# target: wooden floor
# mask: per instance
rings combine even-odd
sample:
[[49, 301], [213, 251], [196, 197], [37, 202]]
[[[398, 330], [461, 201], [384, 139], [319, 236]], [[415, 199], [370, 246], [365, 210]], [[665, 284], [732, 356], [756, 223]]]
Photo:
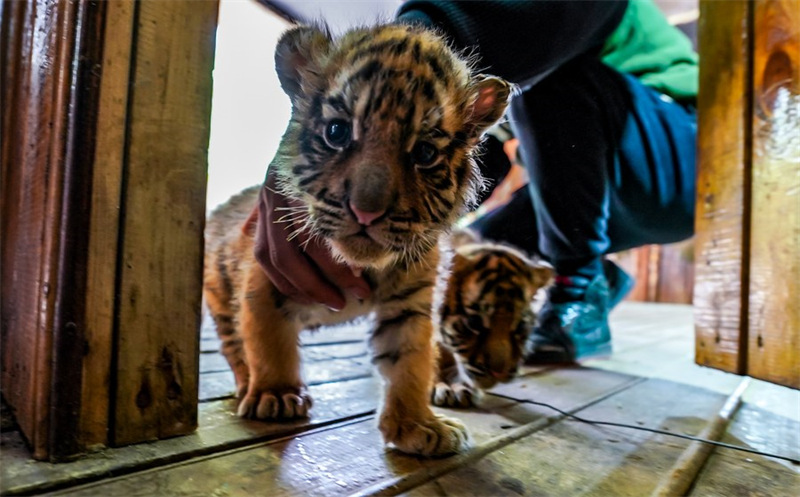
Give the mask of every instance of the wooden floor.
[[[233, 415], [232, 378], [217, 351], [213, 330], [205, 330], [202, 342], [200, 429], [191, 436], [97, 452], [82, 460], [60, 465], [31, 462], [16, 431], [2, 433], [2, 494], [31, 494], [119, 496], [201, 495], [205, 496], [358, 495], [463, 496], [540, 495], [649, 495], [692, 444], [686, 440], [621, 428], [593, 426], [569, 420], [551, 410], [488, 396], [479, 408], [463, 411], [439, 410], [461, 418], [470, 428], [477, 445], [469, 454], [426, 461], [383, 448], [374, 417], [381, 387], [369, 364], [364, 343], [364, 325], [325, 330], [304, 337], [305, 370], [316, 403], [310, 420], [286, 424], [271, 424], [240, 420]], [[545, 402], [589, 419], [620, 422], [690, 434], [700, 433], [738, 386], [742, 378], [694, 365], [691, 306], [625, 303], [612, 313], [615, 352], [611, 357], [585, 363], [582, 368], [526, 369], [522, 377], [494, 391], [514, 397]], [[744, 395], [744, 402], [722, 439], [726, 442], [800, 458], [800, 392], [753, 380]], [[731, 495], [796, 496], [800, 487], [800, 467], [779, 460], [718, 447], [698, 473], [689, 496]]]

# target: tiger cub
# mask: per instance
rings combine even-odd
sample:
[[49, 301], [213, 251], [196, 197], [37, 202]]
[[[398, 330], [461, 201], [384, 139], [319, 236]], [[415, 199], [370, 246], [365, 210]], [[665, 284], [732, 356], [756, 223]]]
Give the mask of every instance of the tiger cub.
[[451, 238], [454, 253], [439, 307], [438, 376], [432, 392], [432, 401], [435, 405], [450, 407], [471, 407], [481, 390], [493, 387], [498, 381], [505, 382], [513, 378], [523, 357], [524, 346], [536, 318], [533, 299], [537, 292], [548, 284], [553, 276], [552, 268], [539, 262], [531, 261], [520, 252], [508, 246], [479, 241], [475, 235], [465, 230], [454, 234]]
[[474, 199], [481, 178], [473, 157], [484, 132], [504, 114], [512, 88], [500, 78], [475, 74], [468, 61], [453, 52], [439, 35], [417, 26], [384, 25], [350, 31], [337, 39], [311, 26], [290, 30], [279, 40], [275, 57], [278, 76], [293, 105], [291, 119], [270, 168], [279, 192], [301, 208], [290, 213], [309, 237], [322, 241], [336, 258], [361, 269], [373, 292], [366, 302], [349, 296], [345, 309], [336, 313], [321, 305], [305, 305], [281, 295], [254, 260], [252, 230], [240, 229], [258, 196], [258, 190], [248, 191], [213, 213], [209, 221], [203, 293], [223, 341], [223, 352], [234, 372], [240, 397], [238, 416], [268, 420], [307, 416], [312, 400], [301, 377], [297, 334], [303, 329], [344, 322], [365, 314], [373, 315], [375, 324], [369, 337], [372, 359], [385, 380], [385, 392], [378, 423], [385, 442], [405, 453], [436, 456], [461, 451], [469, 445], [468, 432], [458, 421], [435, 415], [428, 404], [435, 368], [433, 293], [439, 259], [438, 239]]

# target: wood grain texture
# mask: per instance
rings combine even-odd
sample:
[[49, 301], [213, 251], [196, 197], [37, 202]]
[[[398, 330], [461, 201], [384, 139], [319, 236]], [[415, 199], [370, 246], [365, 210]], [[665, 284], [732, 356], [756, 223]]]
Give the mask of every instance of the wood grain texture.
[[[681, 455], [666, 474], [662, 476], [655, 490], [651, 493], [651, 497], [671, 497], [677, 495], [686, 495], [697, 478], [699, 472], [706, 463], [714, 447], [708, 444], [698, 441], [693, 441]], [[750, 382], [750, 378], [745, 378], [730, 396], [717, 414], [710, 419], [702, 431], [698, 433], [697, 437], [706, 440], [718, 441], [725, 432], [731, 420], [737, 413], [742, 404], [742, 396]]]
[[[63, 488], [187, 460], [205, 455], [282, 438], [340, 422], [369, 417], [377, 407], [381, 387], [379, 378], [367, 378], [359, 380], [309, 387], [316, 403], [310, 419], [301, 419], [291, 422], [265, 422], [241, 419], [235, 416], [235, 403], [231, 400], [202, 403], [199, 410], [200, 426], [197, 431], [187, 436], [175, 437], [152, 444], [137, 444], [94, 452], [81, 459], [66, 464], [34, 463], [28, 460], [27, 451], [16, 433], [2, 433], [3, 463], [0, 467], [0, 492], [4, 495], [39, 495], [46, 491]], [[174, 491], [168, 489], [157, 495], [175, 495]], [[268, 495], [258, 491], [255, 495]]]
[[62, 168], [63, 179], [59, 231], [59, 255], [56, 263], [57, 279], [53, 329], [53, 353], [51, 386], [50, 459], [64, 459], [74, 456], [84, 448], [80, 430], [80, 418], [82, 407], [82, 377], [93, 372], [83, 370], [82, 365], [86, 355], [85, 341], [87, 322], [87, 279], [89, 252], [89, 234], [93, 167], [96, 138], [99, 91], [101, 73], [98, 69], [101, 63], [104, 43], [103, 36], [106, 3], [76, 2], [68, 17], [64, 19], [65, 26], [59, 40], [73, 39], [71, 44], [64, 42], [65, 47], [60, 55], [62, 69], [57, 74], [70, 73], [61, 84], [68, 87], [63, 90], [64, 100], [55, 104], [66, 124], [63, 135], [54, 145], [63, 153]]
[[[404, 485], [405, 480], [424, 481], [432, 479], [436, 471], [453, 463], [454, 457], [424, 460], [385, 449], [374, 419], [360, 418], [348, 424], [343, 423], [329, 430], [288, 437], [242, 450], [194, 460], [159, 471], [134, 474], [115, 480], [68, 490], [70, 495], [151, 495], [174, 494], [199, 495], [265, 495], [274, 496], [307, 495], [348, 495], [377, 486]], [[547, 397], [567, 409], [583, 406], [601, 396], [624, 388], [633, 381], [630, 377], [613, 373], [573, 369], [548, 372], [540, 376], [526, 388], [516, 390], [512, 387], [504, 391], [541, 398]], [[485, 408], [466, 411], [438, 410], [459, 417], [470, 426], [478, 447], [491, 446], [511, 430], [535, 423], [543, 428], [555, 421], [547, 418], [551, 412], [494, 399]], [[372, 402], [377, 402], [377, 392], [373, 393]], [[323, 407], [319, 402], [314, 409]], [[587, 381], [590, 376], [597, 381]]]
[[[660, 476], [680, 455], [687, 442], [658, 435], [611, 427], [601, 427], [566, 421], [539, 432], [480, 461], [462, 468], [408, 494], [414, 497], [434, 495], [434, 484], [443, 492], [438, 495], [525, 496], [648, 496], [655, 488]], [[713, 415], [725, 399], [720, 395], [711, 395], [704, 390], [661, 380], [648, 380], [579, 412], [582, 418], [651, 426], [682, 433], [696, 433], [703, 428], [703, 419]], [[677, 397], [686, 402], [674, 402]]]
[[[757, 450], [800, 459], [800, 391], [760, 381], [753, 380], [744, 397], [745, 402], [721, 440], [726, 443], [745, 446]], [[719, 496], [766, 497], [795, 497], [800, 486], [800, 467], [783, 460], [743, 453], [729, 449], [716, 448], [689, 493], [692, 497]]]
[[[330, 359], [325, 362], [324, 367], [319, 367], [319, 364], [312, 362], [303, 362], [303, 377], [306, 385], [311, 386], [344, 381], [367, 378], [372, 376], [374, 367], [370, 362], [369, 355], [358, 358], [340, 359]], [[235, 382], [233, 374], [225, 363], [225, 370], [200, 374], [199, 385], [199, 401], [203, 401], [223, 399], [232, 397], [235, 392]]]
[[103, 41], [103, 51], [100, 69], [102, 76], [99, 86], [96, 133], [92, 173], [91, 210], [89, 220], [88, 259], [86, 279], [86, 324], [85, 337], [86, 351], [83, 364], [80, 421], [81, 438], [85, 447], [108, 444], [109, 405], [112, 372], [114, 309], [121, 190], [125, 140], [134, 7], [132, 0], [118, 0], [106, 3], [103, 31], [97, 35]]
[[749, 220], [750, 113], [751, 49], [751, 2], [744, 0], [724, 1], [705, 0], [700, 3], [699, 41], [700, 65], [700, 89], [698, 99], [698, 170], [695, 248], [696, 263], [694, 297], [696, 340], [696, 361], [700, 364], [742, 374], [746, 371], [744, 348], [747, 299]]
[[752, 213], [749, 302], [748, 375], [800, 389], [800, 0], [759, 0], [755, 5], [753, 106]]
[[216, 1], [170, 1], [147, 0], [136, 3], [135, 46], [131, 84], [121, 226], [117, 331], [117, 369], [113, 427], [113, 444], [123, 444], [190, 433], [197, 425], [198, 360], [207, 159], [215, 30], [218, 6]]
[[[20, 88], [19, 79], [12, 79], [12, 75], [20, 74], [22, 58], [22, 30], [25, 19], [24, 13], [25, 5], [21, 2], [0, 2], [0, 108], [2, 108], [2, 128], [4, 132], [0, 136], [0, 173], [5, 181], [8, 177], [12, 150], [11, 146], [6, 145], [12, 134], [10, 126], [18, 116], [19, 106], [15, 105], [12, 107], [11, 103], [17, 101]], [[4, 194], [0, 199], [0, 209], [6, 213], [7, 197], [4, 190]]]
[[[236, 418], [232, 400], [200, 403], [200, 427], [192, 435], [97, 452], [77, 461], [61, 464], [29, 462], [26, 449], [14, 432], [1, 434], [0, 494], [36, 494], [58, 489], [64, 496], [80, 492], [102, 495], [155, 494], [218, 495], [349, 495], [417, 485], [465, 463], [469, 468], [445, 477], [449, 495], [646, 495], [649, 487], [671, 464], [685, 441], [605, 427], [590, 427], [567, 421], [555, 425], [552, 411], [495, 398], [478, 408], [455, 412], [471, 429], [485, 458], [443, 458], [412, 467], [416, 458], [400, 457], [382, 448], [372, 420], [359, 423], [365, 430], [353, 436], [353, 422], [371, 418], [380, 396], [380, 379], [373, 377], [310, 387], [315, 403], [311, 419], [290, 423], [264, 423]], [[522, 376], [497, 391], [567, 407], [585, 405], [586, 399], [618, 393], [594, 405], [591, 417], [650, 424], [692, 434], [699, 431], [712, 409], [702, 410], [727, 396], [742, 380], [737, 376], [693, 364], [691, 306], [635, 303], [623, 303], [612, 314], [615, 352], [611, 359], [587, 361], [588, 368], [533, 370], [524, 367]], [[800, 391], [753, 379], [725, 441], [796, 457], [800, 448]], [[800, 471], [789, 463], [717, 447], [692, 495], [753, 495], [789, 497], [795, 495]], [[501, 447], [489, 444], [536, 424], [550, 427]], [[243, 453], [230, 473], [206, 471], [212, 459], [227, 459]], [[619, 393], [620, 380], [641, 381], [625, 375], [660, 377], [668, 382], [649, 381]], [[435, 481], [412, 489], [412, 495], [445, 495], [442, 485]], [[335, 349], [328, 356], [339, 356], [354, 344], [338, 345], [313, 345], [303, 350]], [[182, 480], [150, 475], [185, 469]], [[350, 335], [322, 330], [314, 338], [336, 339]], [[324, 370], [328, 361], [321, 359], [312, 366]], [[149, 478], [162, 482], [155, 493]], [[275, 454], [263, 466], [262, 454]], [[232, 476], [238, 471], [248, 473], [242, 478]], [[605, 374], [598, 367], [617, 374]]]
[[2, 12], [3, 80], [2, 179], [2, 277], [3, 390], [17, 417], [36, 458], [64, 458], [80, 450], [78, 426], [83, 345], [86, 250], [86, 224], [94, 130], [97, 75], [93, 71], [100, 50], [96, 33], [102, 21], [102, 4], [85, 2], [5, 2]]
[[655, 292], [656, 296], [654, 301], [664, 303], [691, 304], [693, 300], [695, 266], [694, 261], [694, 240], [690, 239], [682, 242], [661, 246], [657, 263], [658, 275]]
[[648, 245], [612, 254], [608, 257], [635, 279], [634, 287], [626, 297], [627, 301], [651, 302], [685, 304], [691, 304], [693, 299], [694, 281], [694, 258], [693, 239], [666, 245]]
[[[373, 373], [373, 366], [370, 362], [366, 340], [369, 329], [369, 320], [363, 319], [349, 325], [326, 327], [320, 330], [302, 332], [300, 336], [302, 347], [301, 352], [304, 382], [311, 386], [371, 377]], [[207, 317], [203, 323], [201, 331], [200, 375], [199, 384], [199, 399], [201, 403], [206, 401], [230, 398], [235, 391], [235, 381], [227, 361], [219, 352], [220, 346], [213, 321]]]
[[[47, 413], [49, 397], [39, 392], [49, 393], [46, 380], [49, 375], [49, 338], [46, 319], [53, 314], [50, 302], [45, 296], [50, 284], [49, 275], [44, 274], [45, 262], [54, 255], [42, 245], [42, 240], [53, 232], [44, 219], [48, 204], [52, 202], [47, 187], [51, 175], [48, 168], [47, 151], [38, 140], [50, 136], [49, 129], [42, 129], [49, 116], [49, 107], [54, 89], [52, 79], [41, 78], [32, 60], [34, 55], [53, 61], [53, 47], [49, 44], [55, 27], [43, 21], [44, 14], [33, 2], [21, 3], [5, 7], [3, 24], [18, 27], [5, 33], [2, 37], [13, 36], [6, 45], [17, 47], [18, 53], [7, 54], [14, 59], [9, 66], [3, 66], [4, 94], [10, 91], [9, 101], [14, 104], [4, 108], [3, 150], [2, 275], [2, 336], [3, 348], [2, 379], [3, 393], [19, 420], [19, 426], [31, 444], [36, 457], [43, 458], [47, 453]], [[42, 29], [35, 33], [30, 29], [38, 20]], [[34, 46], [41, 51], [34, 54]]]

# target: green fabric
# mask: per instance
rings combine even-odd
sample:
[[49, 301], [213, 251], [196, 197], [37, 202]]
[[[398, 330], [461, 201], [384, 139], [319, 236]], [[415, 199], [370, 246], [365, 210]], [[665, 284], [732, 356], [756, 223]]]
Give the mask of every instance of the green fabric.
[[698, 89], [698, 55], [693, 49], [691, 42], [679, 29], [670, 25], [657, 6], [650, 0], [630, 0], [624, 16], [620, 24], [607, 40], [602, 50], [602, 60], [608, 65], [620, 71], [634, 75], [644, 84], [672, 97], [676, 100], [686, 102], [695, 100]]

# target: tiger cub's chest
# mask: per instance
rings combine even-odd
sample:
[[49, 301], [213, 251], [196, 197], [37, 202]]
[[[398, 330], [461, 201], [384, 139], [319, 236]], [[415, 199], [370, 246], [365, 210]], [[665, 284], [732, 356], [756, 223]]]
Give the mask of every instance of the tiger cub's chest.
[[370, 285], [372, 292], [370, 298], [362, 300], [345, 293], [347, 303], [341, 311], [334, 311], [320, 304], [306, 305], [287, 300], [283, 305], [287, 315], [301, 324], [304, 329], [315, 329], [323, 326], [347, 323], [361, 317], [370, 316], [377, 312], [383, 315], [399, 314], [405, 309], [412, 308], [424, 313], [431, 314], [433, 305], [433, 293], [436, 282], [436, 269], [439, 258], [439, 247], [435, 247], [427, 254], [425, 259], [412, 266], [408, 267], [399, 263], [392, 266], [378, 270], [373, 269], [364, 271], [363, 276]]

